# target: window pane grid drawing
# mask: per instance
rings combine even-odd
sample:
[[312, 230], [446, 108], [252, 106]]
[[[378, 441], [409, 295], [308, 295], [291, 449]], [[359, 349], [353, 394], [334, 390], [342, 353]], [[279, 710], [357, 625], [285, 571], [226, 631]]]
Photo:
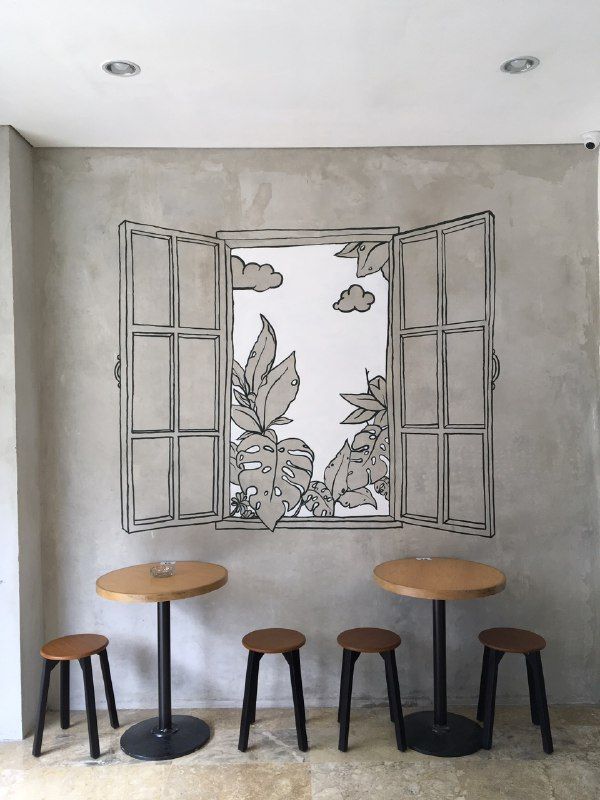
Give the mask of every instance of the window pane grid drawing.
[[[399, 449], [402, 454], [402, 492], [399, 518], [404, 522], [460, 532], [494, 536], [492, 426], [493, 352], [494, 288], [494, 219], [490, 211], [402, 233], [395, 237], [394, 249], [398, 278], [397, 301], [400, 308], [399, 348], [400, 404]], [[435, 504], [431, 486], [437, 487]]]
[[119, 228], [120, 264], [121, 440], [122, 527], [128, 531], [193, 524], [221, 518], [225, 431], [225, 416], [221, 407], [225, 394], [227, 342], [226, 324], [225, 245], [215, 237], [187, 233], [124, 221]]
[[[500, 371], [493, 347], [495, 274], [493, 214], [488, 211], [403, 232], [398, 228], [318, 230], [225, 231], [212, 236], [128, 222], [119, 225], [120, 265], [120, 351], [114, 373], [120, 388], [122, 525], [127, 532], [214, 522], [221, 528], [265, 528], [262, 521], [231, 516], [230, 456], [233, 352], [234, 286], [231, 261], [237, 248], [365, 244], [368, 249], [384, 243], [387, 254], [387, 350], [385, 371], [389, 441], [389, 510], [388, 514], [332, 517], [283, 516], [276, 527], [303, 529], [396, 527], [409, 524], [489, 537], [495, 534], [492, 453], [492, 391]], [[365, 274], [364, 290], [374, 287]]]

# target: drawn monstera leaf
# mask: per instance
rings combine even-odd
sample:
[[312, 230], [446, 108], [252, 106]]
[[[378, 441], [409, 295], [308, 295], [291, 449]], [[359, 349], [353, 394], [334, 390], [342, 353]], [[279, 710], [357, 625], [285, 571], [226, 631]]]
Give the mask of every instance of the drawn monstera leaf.
[[354, 437], [351, 450], [350, 467], [348, 474], [348, 489], [357, 490], [379, 481], [387, 475], [389, 459], [389, 431], [387, 427], [382, 428], [376, 425], [368, 425]]
[[250, 352], [244, 372], [244, 376], [251, 394], [256, 395], [259, 388], [265, 377], [269, 372], [274, 362], [276, 351], [276, 338], [274, 330], [266, 318], [260, 314], [262, 322], [262, 329], [255, 343]]
[[276, 420], [282, 417], [298, 393], [300, 381], [296, 368], [295, 353], [292, 353], [282, 362], [270, 370], [258, 390], [256, 396], [256, 412], [263, 429], [267, 428]]
[[237, 386], [243, 390], [244, 392], [248, 390], [248, 386], [245, 378], [245, 374], [244, 370], [240, 364], [234, 358], [232, 368], [232, 382], [234, 386]]
[[239, 485], [239, 468], [237, 462], [237, 446], [234, 442], [230, 443], [229, 466], [230, 481], [232, 484]]
[[291, 438], [278, 442], [270, 436], [259, 434], [251, 434], [238, 445], [237, 464], [239, 468], [239, 484], [249, 500], [251, 506], [261, 520], [270, 530], [274, 530], [277, 523], [288, 511], [297, 505], [308, 488], [312, 475], [314, 453], [301, 439]]
[[334, 510], [334, 502], [329, 489], [322, 481], [311, 481], [308, 489], [303, 497], [303, 502], [306, 508], [316, 517], [332, 517]]

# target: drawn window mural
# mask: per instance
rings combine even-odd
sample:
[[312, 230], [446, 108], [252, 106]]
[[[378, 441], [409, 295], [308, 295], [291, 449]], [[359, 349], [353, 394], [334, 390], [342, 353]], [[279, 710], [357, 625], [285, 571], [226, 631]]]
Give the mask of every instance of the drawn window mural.
[[127, 531], [213, 522], [225, 527], [373, 527], [408, 524], [489, 536], [494, 534], [492, 450], [492, 392], [499, 370], [493, 349], [494, 257], [493, 214], [488, 212], [403, 233], [396, 228], [325, 231], [264, 231], [222, 232], [213, 237], [124, 222], [120, 227], [121, 279], [121, 350], [115, 373], [121, 389], [122, 522]]

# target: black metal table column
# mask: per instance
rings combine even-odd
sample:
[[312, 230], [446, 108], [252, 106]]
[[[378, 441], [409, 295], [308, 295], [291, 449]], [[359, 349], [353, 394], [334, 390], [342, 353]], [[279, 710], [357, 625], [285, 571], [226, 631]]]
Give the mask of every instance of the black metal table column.
[[406, 738], [409, 747], [424, 754], [448, 757], [464, 756], [478, 751], [482, 745], [482, 727], [476, 722], [463, 716], [447, 712], [446, 665], [446, 645], [445, 600], [433, 600], [433, 658], [434, 690], [434, 710], [413, 713], [405, 717]]
[[170, 639], [170, 601], [157, 602], [158, 652], [158, 704], [159, 716], [148, 719], [134, 725], [125, 732], [121, 738], [121, 749], [132, 757], [144, 760], [167, 760], [186, 755], [202, 747], [210, 739], [210, 730], [207, 724], [201, 719], [187, 715], [172, 715], [171, 702], [171, 662]]

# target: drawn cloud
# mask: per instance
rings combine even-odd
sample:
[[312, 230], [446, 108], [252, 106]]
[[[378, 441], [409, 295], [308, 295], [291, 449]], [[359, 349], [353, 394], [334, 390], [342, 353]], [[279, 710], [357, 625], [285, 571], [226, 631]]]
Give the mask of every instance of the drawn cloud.
[[334, 309], [344, 313], [347, 313], [355, 310], [361, 312], [367, 312], [375, 300], [375, 296], [371, 292], [365, 291], [360, 285], [354, 284], [342, 292], [338, 301], [333, 304]]
[[276, 272], [270, 264], [246, 263], [240, 258], [236, 256], [232, 256], [231, 260], [233, 280], [233, 289], [254, 290], [260, 292], [279, 287], [282, 283], [283, 277], [281, 273]]

